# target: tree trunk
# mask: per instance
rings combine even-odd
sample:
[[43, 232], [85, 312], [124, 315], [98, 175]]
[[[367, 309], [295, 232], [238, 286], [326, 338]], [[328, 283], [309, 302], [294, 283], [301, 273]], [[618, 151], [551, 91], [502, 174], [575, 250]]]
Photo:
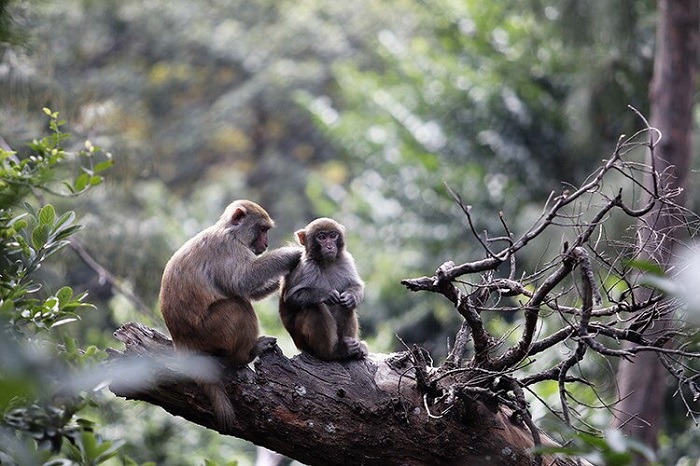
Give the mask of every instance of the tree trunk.
[[[527, 427], [501, 408], [476, 401], [455, 404], [449, 412], [428, 414], [415, 378], [410, 353], [373, 354], [364, 360], [342, 362], [324, 362], [302, 354], [288, 360], [278, 348], [262, 355], [253, 368], [230, 369], [221, 377], [236, 412], [235, 426], [229, 432], [218, 429], [207, 397], [198, 385], [169, 368], [175, 360], [171, 341], [159, 332], [135, 323], [127, 323], [114, 334], [127, 345], [124, 353], [111, 350], [113, 363], [135, 359], [153, 365], [146, 371], [118, 370], [109, 388], [118, 395], [159, 405], [171, 413], [220, 432], [242, 438], [310, 465], [423, 465], [446, 464], [481, 466], [523, 466], [537, 463], [528, 448], [533, 446], [532, 436]], [[542, 465], [574, 465], [574, 461], [545, 458]], [[139, 375], [148, 372], [148, 381]]]
[[[639, 258], [656, 263], [667, 271], [673, 256], [673, 247], [678, 239], [677, 234], [684, 231], [682, 209], [687, 199], [686, 191], [692, 151], [691, 143], [694, 99], [696, 88], [697, 60], [699, 49], [700, 3], [696, 0], [658, 0], [657, 44], [652, 85], [650, 90], [651, 106], [651, 126], [660, 130], [662, 136], [648, 164], [654, 168], [660, 182], [661, 196], [679, 189], [684, 191], [674, 198], [677, 207], [657, 201], [655, 207], [640, 223], [638, 240]], [[658, 431], [662, 420], [663, 401], [666, 387], [666, 372], [655, 353], [643, 353], [631, 361], [621, 360], [617, 376], [621, 399], [615, 424], [650, 447], [656, 448]], [[671, 316], [662, 308], [656, 322], [648, 328], [648, 333], [657, 332], [667, 327]], [[646, 185], [653, 191], [653, 181], [649, 175]]]

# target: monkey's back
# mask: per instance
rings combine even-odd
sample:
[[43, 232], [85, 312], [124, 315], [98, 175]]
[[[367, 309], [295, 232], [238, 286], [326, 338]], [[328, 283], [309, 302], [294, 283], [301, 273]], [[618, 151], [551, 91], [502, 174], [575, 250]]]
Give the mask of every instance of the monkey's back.
[[[221, 263], [231, 253], [230, 249], [235, 246], [218, 232], [214, 226], [203, 231], [186, 242], [172, 257], [167, 263], [163, 273], [159, 298], [161, 313], [176, 346], [199, 350], [205, 349], [192, 346], [201, 346], [199, 342], [211, 337], [210, 329], [205, 329], [207, 312], [214, 303], [233, 298], [214, 285], [216, 277], [222, 273]], [[235, 302], [239, 305], [246, 305], [245, 300]]]

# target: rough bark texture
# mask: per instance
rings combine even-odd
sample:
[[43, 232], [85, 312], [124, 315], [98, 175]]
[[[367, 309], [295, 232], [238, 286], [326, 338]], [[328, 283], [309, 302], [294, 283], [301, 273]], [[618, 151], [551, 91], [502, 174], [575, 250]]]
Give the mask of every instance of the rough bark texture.
[[[651, 125], [661, 131], [662, 139], [656, 147], [655, 158], [647, 163], [655, 169], [661, 196], [678, 189], [686, 190], [692, 152], [691, 138], [692, 134], [694, 97], [696, 90], [697, 60], [700, 44], [699, 30], [700, 4], [697, 0], [660, 0], [658, 4], [657, 37], [657, 46], [651, 90]], [[618, 372], [618, 380], [621, 402], [617, 405], [618, 415], [615, 423], [629, 434], [637, 437], [650, 447], [656, 448], [658, 429], [661, 423], [665, 389], [666, 371], [654, 353], [644, 353], [631, 360], [621, 360]], [[654, 210], [639, 224], [639, 238], [640, 258], [656, 262], [667, 270], [673, 256], [673, 247], [679, 239], [677, 235], [685, 230], [681, 227], [685, 219], [679, 209], [672, 209], [661, 203], [657, 203]], [[669, 321], [666, 317], [649, 328], [649, 332], [658, 332], [668, 326]], [[675, 198], [677, 205], [684, 206], [687, 196], [682, 190]], [[654, 193], [654, 181], [650, 175], [647, 183], [650, 193]], [[641, 302], [649, 296], [637, 296]]]
[[[442, 416], [428, 415], [415, 379], [409, 353], [388, 355], [374, 354], [362, 361], [324, 362], [302, 354], [288, 360], [278, 348], [262, 355], [253, 368], [230, 369], [222, 376], [236, 413], [234, 429], [222, 433], [242, 438], [308, 464], [339, 465], [432, 465], [437, 464], [522, 466], [536, 463], [527, 448], [533, 444], [532, 436], [526, 426], [508, 417], [503, 411], [476, 401], [459, 403]], [[158, 331], [133, 323], [127, 323], [114, 334], [127, 345], [125, 352], [112, 351], [112, 362], [133, 358], [154, 363], [149, 381], [138, 380], [126, 371], [120, 372], [110, 387], [115, 394], [131, 399], [143, 400], [161, 406], [169, 412], [206, 427], [218, 430], [206, 396], [191, 379], [184, 378], [168, 367], [174, 356], [171, 341]], [[576, 464], [561, 460], [554, 463], [545, 458], [544, 464]]]

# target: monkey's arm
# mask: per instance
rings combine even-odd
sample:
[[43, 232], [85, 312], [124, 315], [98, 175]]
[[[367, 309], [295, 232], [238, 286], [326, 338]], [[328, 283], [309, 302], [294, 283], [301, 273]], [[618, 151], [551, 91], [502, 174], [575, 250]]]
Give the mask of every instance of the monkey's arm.
[[364, 300], [364, 288], [365, 286], [357, 271], [351, 255], [348, 252], [346, 256], [348, 258], [343, 273], [348, 281], [346, 287], [340, 290], [340, 298], [339, 303], [342, 307], [353, 309], [359, 305]]
[[[303, 249], [296, 247], [282, 247], [262, 254], [254, 258], [247, 266], [247, 270], [243, 273], [239, 273], [231, 275], [239, 277], [239, 281], [236, 285], [240, 293], [247, 296], [264, 296], [274, 291], [280, 278], [294, 268], [298, 263]], [[271, 287], [274, 281], [275, 286]]]
[[273, 279], [275, 280], [271, 280], [263, 285], [262, 287], [256, 290], [251, 291], [250, 298], [253, 300], [260, 300], [266, 297], [275, 291], [279, 289], [280, 283], [280, 279], [278, 278]]
[[349, 308], [353, 308], [357, 307], [364, 299], [364, 285], [361, 281], [347, 288], [341, 292], [340, 297], [339, 303], [344, 307]]
[[305, 286], [303, 284], [291, 288], [285, 291], [283, 298], [286, 304], [293, 309], [303, 309], [326, 302], [331, 303], [339, 301], [339, 295], [337, 291], [322, 288]]

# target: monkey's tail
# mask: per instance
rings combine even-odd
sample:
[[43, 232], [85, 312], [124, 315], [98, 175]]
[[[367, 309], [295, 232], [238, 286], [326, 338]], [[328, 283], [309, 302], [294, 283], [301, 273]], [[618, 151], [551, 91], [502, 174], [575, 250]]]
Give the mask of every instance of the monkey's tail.
[[228, 433], [232, 431], [235, 424], [235, 415], [233, 407], [224, 387], [221, 383], [203, 383], [202, 387], [209, 397], [213, 413], [216, 417], [219, 428], [224, 433]]

